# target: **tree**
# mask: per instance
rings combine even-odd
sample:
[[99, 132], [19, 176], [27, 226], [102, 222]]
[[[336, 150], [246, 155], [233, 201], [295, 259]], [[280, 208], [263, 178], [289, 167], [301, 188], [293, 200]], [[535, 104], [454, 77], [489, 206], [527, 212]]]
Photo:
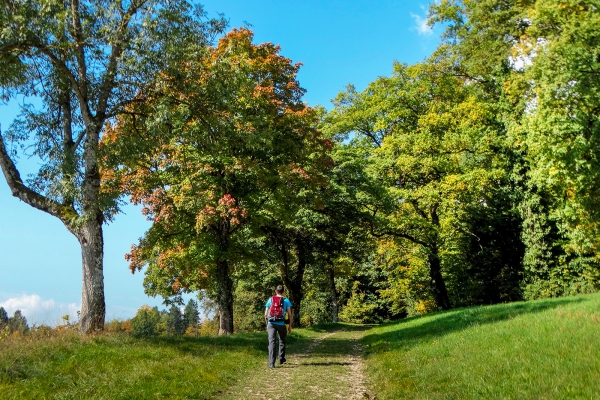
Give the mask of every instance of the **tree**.
[[192, 327], [197, 328], [199, 321], [199, 312], [198, 303], [194, 299], [190, 299], [184, 309], [183, 316], [183, 330], [184, 332], [189, 328], [187, 327]]
[[376, 186], [382, 189], [363, 205], [372, 213], [371, 234], [382, 239], [391, 237], [420, 247], [426, 260], [431, 291], [439, 308], [448, 310], [452, 305], [443, 273], [443, 255], [446, 248], [461, 237], [469, 234], [464, 218], [467, 205], [485, 206], [486, 193], [500, 181], [504, 173], [502, 157], [496, 157], [497, 149], [502, 147], [502, 138], [495, 127], [494, 106], [481, 100], [483, 94], [478, 86], [469, 85], [467, 79], [452, 73], [447, 58], [441, 56], [409, 67], [399, 64], [395, 65], [392, 77], [378, 79], [360, 94], [351, 87], [336, 98], [335, 107], [330, 116], [331, 130], [339, 135], [349, 136], [357, 151], [366, 152], [369, 162], [368, 169]]
[[174, 304], [172, 304], [168, 312], [167, 329], [167, 333], [174, 336], [181, 336], [185, 332], [185, 328], [183, 316], [179, 307]]
[[4, 330], [8, 323], [8, 315], [6, 311], [3, 307], [0, 307], [0, 330]]
[[[0, 134], [0, 166], [13, 195], [33, 207], [58, 218], [81, 244], [83, 281], [80, 332], [103, 330], [105, 311], [103, 272], [103, 224], [118, 212], [118, 203], [101, 191], [98, 147], [107, 123], [125, 111], [127, 107], [143, 98], [143, 88], [161, 71], [175, 64], [183, 54], [205, 46], [211, 33], [222, 28], [223, 22], [205, 21], [202, 10], [184, 1], [106, 0], [96, 2], [75, 0], [65, 1], [52, 0], [44, 2], [1, 2], [0, 9], [0, 77], [3, 100], [22, 94], [38, 99], [42, 105], [38, 110], [29, 104], [23, 105], [20, 118], [13, 123], [8, 131]], [[36, 157], [41, 166], [37, 174], [27, 182], [22, 179], [16, 164], [17, 154]]]
[[151, 337], [157, 335], [157, 326], [160, 322], [161, 316], [157, 308], [150, 308], [147, 304], [138, 309], [137, 313], [131, 320], [131, 326], [132, 334], [136, 337]]
[[290, 300], [294, 308], [293, 319], [294, 326], [301, 326], [300, 322], [301, 314], [300, 309], [304, 295], [303, 286], [305, 273], [312, 260], [312, 248], [313, 244], [311, 235], [304, 227], [296, 225], [281, 226], [273, 222], [271, 224], [263, 226], [263, 230], [268, 236], [270, 243], [274, 250], [273, 259], [273, 263], [278, 266], [279, 272], [284, 285], [286, 289], [286, 295]]
[[[233, 268], [246, 259], [248, 238], [256, 234], [266, 211], [267, 202], [290, 201], [289, 186], [312, 179], [310, 166], [327, 161], [326, 152], [330, 145], [313, 127], [316, 117], [315, 112], [300, 101], [303, 92], [296, 79], [299, 65], [280, 55], [278, 47], [271, 44], [253, 45], [251, 30], [241, 29], [230, 32], [206, 52], [197, 54], [178, 70], [165, 72], [159, 82], [151, 88], [152, 98], [131, 108], [128, 116], [120, 119], [103, 143], [108, 152], [107, 169], [117, 168], [116, 174], [106, 179], [106, 185], [131, 194], [134, 201], [144, 205], [143, 211], [154, 224], [128, 256], [132, 272], [147, 267], [146, 293], [167, 297], [176, 296], [182, 291], [207, 290], [217, 302], [220, 319], [220, 335], [233, 333], [233, 282], [231, 278]], [[109, 154], [120, 154], [113, 164]]]
[[29, 330], [26, 318], [22, 315], [21, 310], [16, 310], [13, 315], [13, 317], [8, 318], [7, 325], [11, 332], [17, 332], [24, 333]]
[[542, 293], [543, 297], [594, 291], [600, 289], [600, 263], [598, 257], [600, 246], [600, 187], [598, 183], [600, 178], [599, 146], [600, 142], [600, 96], [598, 92], [600, 85], [600, 61], [597, 51], [600, 41], [600, 26], [598, 22], [599, 6], [579, 1], [556, 2], [540, 0], [529, 11], [531, 24], [520, 44], [524, 54], [533, 60], [521, 79], [526, 88], [525, 97], [530, 106], [515, 128], [515, 133], [523, 140], [531, 170], [529, 174], [533, 185], [549, 195], [546, 203], [549, 227], [557, 240], [548, 250], [554, 254], [552, 267], [545, 271], [539, 268], [532, 269], [532, 281], [546, 280]]
[[504, 125], [511, 143], [513, 162], [513, 176], [522, 222], [522, 235], [526, 250], [523, 261], [525, 297], [529, 298], [553, 296], [597, 290], [600, 279], [600, 269], [596, 254], [599, 241], [597, 137], [598, 117], [598, 60], [595, 50], [598, 44], [597, 6], [579, 1], [515, 1], [487, 0], [483, 1], [444, 1], [432, 7], [432, 20], [447, 23], [445, 49], [455, 57], [458, 70], [487, 86], [502, 107], [497, 120]]

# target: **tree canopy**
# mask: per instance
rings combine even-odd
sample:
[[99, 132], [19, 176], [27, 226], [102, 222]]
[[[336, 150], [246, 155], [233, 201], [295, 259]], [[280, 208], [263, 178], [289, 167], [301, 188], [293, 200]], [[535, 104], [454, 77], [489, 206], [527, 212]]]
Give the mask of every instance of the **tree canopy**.
[[[144, 307], [131, 322], [141, 337], [161, 329], [178, 336], [197, 323], [199, 308], [191, 302], [181, 315], [181, 294], [194, 292], [217, 312], [220, 335], [264, 327], [262, 307], [276, 285], [282, 282], [295, 309], [295, 325], [329, 321], [377, 322], [441, 309], [591, 292], [600, 289], [599, 126], [599, 5], [575, 0], [443, 0], [430, 5], [429, 23], [443, 25], [442, 43], [426, 60], [410, 65], [395, 62], [391, 76], [375, 78], [362, 92], [350, 85], [334, 98], [332, 110], [305, 105], [298, 75], [300, 65], [283, 56], [282, 49], [270, 43], [256, 44], [248, 27], [225, 32], [225, 21], [206, 19], [201, 9], [182, 1], [81, 2], [3, 3], [0, 13], [0, 85], [3, 100], [22, 94], [41, 98], [43, 107], [23, 106], [22, 116], [0, 135], [0, 164], [13, 194], [34, 207], [58, 217], [82, 244], [84, 282], [81, 331], [101, 330], [105, 312], [102, 290], [102, 225], [113, 218], [128, 196], [153, 224], [127, 255], [132, 272], [145, 271], [145, 292], [173, 304], [168, 314]], [[18, 156], [34, 155], [43, 166], [30, 180], [22, 181], [16, 163]]]
[[[33, 207], [58, 218], [81, 244], [83, 281], [80, 331], [91, 332], [103, 329], [105, 311], [103, 269], [103, 224], [112, 219], [120, 204], [101, 190], [98, 146], [108, 124], [142, 98], [144, 88], [155, 79], [158, 73], [181, 61], [187, 52], [195, 52], [205, 47], [224, 26], [224, 22], [208, 20], [200, 9], [185, 1], [108, 0], [96, 2], [73, 0], [69, 1], [21, 2], [1, 2], [0, 7], [0, 80], [2, 100], [8, 100], [20, 95], [39, 100], [40, 106], [36, 107], [25, 101], [21, 113], [5, 133], [0, 133], [0, 166], [13, 195]], [[19, 156], [36, 157], [41, 167], [29, 180], [22, 179], [16, 163]]]

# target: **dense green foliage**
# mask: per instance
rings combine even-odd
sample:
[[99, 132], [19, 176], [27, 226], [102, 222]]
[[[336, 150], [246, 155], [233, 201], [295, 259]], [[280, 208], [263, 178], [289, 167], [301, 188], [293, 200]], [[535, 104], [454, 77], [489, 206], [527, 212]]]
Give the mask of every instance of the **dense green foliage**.
[[9, 317], [7, 311], [2, 307], [0, 307], [0, 336], [5, 336], [17, 332], [21, 334], [26, 333], [29, 329], [26, 317], [22, 314], [21, 310], [15, 311], [12, 317]]
[[[209, 20], [188, 2], [130, 2], [127, 11], [122, 3], [105, 1], [106, 8], [73, 2], [70, 7], [52, 0], [46, 8], [30, 3], [12, 3], [1, 7], [0, 19], [7, 27], [0, 35], [0, 78], [3, 99], [24, 90], [44, 101], [41, 111], [26, 108], [4, 137], [22, 143], [34, 139], [33, 153], [44, 162], [41, 171], [24, 185], [11, 155], [0, 145], [0, 163], [14, 194], [58, 217], [79, 238], [84, 250], [84, 275], [96, 290], [85, 294], [80, 328], [85, 332], [101, 328], [104, 312], [101, 274], [89, 275], [91, 265], [102, 265], [102, 223], [114, 216], [124, 195], [143, 207], [143, 214], [154, 223], [127, 256], [132, 271], [144, 270], [146, 294], [164, 296], [170, 311], [141, 310], [131, 322], [135, 336], [181, 335], [198, 322], [198, 305], [179, 311], [182, 293], [197, 293], [208, 318], [217, 315], [220, 334], [263, 329], [262, 309], [274, 286], [282, 282], [294, 307], [294, 326], [333, 321], [380, 322], [442, 309], [594, 292], [600, 288], [599, 113], [600, 27], [599, 6], [575, 0], [443, 0], [430, 5], [430, 23], [444, 26], [441, 43], [429, 58], [413, 65], [395, 64], [391, 76], [377, 78], [361, 91], [350, 85], [333, 100], [333, 109], [311, 108], [301, 100], [304, 92], [297, 79], [299, 68], [272, 43], [255, 44], [250, 29], [234, 29], [213, 43], [224, 30], [224, 20]], [[125, 21], [112, 37], [105, 28]], [[26, 27], [19, 23], [18, 15], [32, 19]]]
[[427, 59], [414, 65], [395, 64], [392, 76], [376, 78], [363, 92], [350, 85], [334, 99], [332, 111], [300, 104], [303, 91], [296, 80], [297, 69], [270, 44], [253, 45], [251, 31], [234, 29], [215, 46], [187, 62], [185, 69], [164, 72], [158, 84], [147, 88], [148, 99], [132, 107], [129, 114], [116, 122], [103, 144], [107, 157], [104, 182], [108, 191], [130, 193], [155, 224], [130, 254], [133, 269], [146, 268], [146, 291], [176, 302], [181, 292], [200, 291], [221, 317], [221, 332], [262, 329], [262, 308], [274, 285], [282, 281], [295, 308], [294, 325], [331, 321], [380, 322], [441, 309], [594, 292], [600, 287], [597, 181], [598, 82], [596, 45], [600, 34], [598, 7], [577, 2], [444, 0], [430, 6], [430, 22], [444, 24], [441, 46]]
[[500, 110], [495, 116], [507, 137], [514, 206], [519, 210], [521, 222], [521, 240], [524, 247], [522, 284], [523, 298], [551, 297], [598, 290], [598, 260], [594, 242], [598, 239], [595, 193], [597, 189], [596, 169], [597, 147], [594, 143], [597, 121], [598, 88], [596, 46], [600, 29], [598, 22], [598, 6], [580, 1], [502, 1], [490, 0], [485, 2], [459, 1], [445, 1], [431, 8], [434, 20], [449, 23], [440, 52], [453, 59], [455, 71], [471, 78], [487, 90], [491, 99], [499, 104]]

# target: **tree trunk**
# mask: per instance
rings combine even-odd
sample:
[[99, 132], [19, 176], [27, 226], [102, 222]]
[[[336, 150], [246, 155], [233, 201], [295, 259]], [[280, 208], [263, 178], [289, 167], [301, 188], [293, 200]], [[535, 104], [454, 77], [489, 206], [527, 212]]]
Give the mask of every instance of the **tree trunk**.
[[294, 327], [300, 327], [300, 308], [303, 296], [302, 291], [297, 289], [295, 284], [292, 283], [291, 287], [286, 286], [288, 290], [288, 297], [291, 302], [293, 306], [293, 318], [292, 322]]
[[452, 306], [447, 291], [441, 272], [441, 263], [439, 257], [437, 246], [433, 245], [429, 250], [428, 260], [429, 264], [430, 282], [437, 306], [439, 308], [443, 310], [447, 310], [453, 307]]
[[83, 198], [83, 226], [77, 230], [76, 236], [80, 243], [82, 251], [83, 284], [82, 293], [82, 304], [79, 330], [83, 333], [90, 333], [102, 331], [104, 326], [105, 312], [103, 273], [103, 234], [102, 225], [104, 220], [100, 205], [100, 176], [98, 164], [98, 144], [100, 128], [98, 124], [86, 124], [87, 131], [85, 140], [83, 157], [84, 165]]
[[296, 235], [295, 243], [296, 253], [298, 261], [296, 272], [293, 279], [290, 278], [289, 270], [289, 266], [287, 261], [287, 257], [284, 257], [284, 263], [282, 271], [282, 277], [288, 292], [288, 297], [292, 303], [294, 312], [293, 313], [293, 324], [296, 328], [301, 326], [300, 322], [301, 318], [300, 311], [304, 293], [302, 288], [304, 273], [306, 269], [307, 262], [306, 257], [306, 250], [300, 234]]
[[[300, 309], [303, 296], [302, 286], [305, 269], [307, 264], [305, 247], [301, 233], [293, 230], [279, 229], [272, 227], [263, 227], [263, 230], [269, 234], [279, 250], [281, 257], [280, 272], [283, 283], [286, 289], [285, 296], [289, 299], [292, 304], [293, 310], [293, 318], [292, 322], [295, 327], [300, 327]], [[290, 249], [292, 242], [295, 248], [298, 261], [297, 267], [293, 277], [290, 268]]]
[[338, 300], [338, 295], [335, 284], [335, 272], [332, 264], [329, 273], [329, 280], [331, 296], [332, 304], [332, 322], [337, 323], [338, 321], [338, 309], [339, 305]]
[[219, 308], [219, 328], [218, 335], [224, 335], [233, 334], [234, 330], [233, 321], [233, 284], [229, 274], [228, 260], [219, 260], [217, 263], [216, 281], [217, 285], [217, 300]]
[[[292, 322], [294, 327], [300, 327], [300, 308], [303, 297], [302, 287], [302, 279], [298, 280], [298, 272], [295, 278], [291, 279], [289, 275], [289, 271], [288, 258], [284, 257], [282, 266], [281, 271], [282, 279], [287, 293], [286, 297], [289, 299], [292, 304], [293, 310], [293, 318]], [[300, 267], [300, 261], [299, 263], [299, 269]]]
[[82, 300], [79, 330], [83, 333], [91, 333], [103, 331], [105, 316], [104, 280], [103, 275], [103, 235], [101, 223], [95, 220], [88, 220], [79, 231], [77, 237], [81, 246], [82, 256]]

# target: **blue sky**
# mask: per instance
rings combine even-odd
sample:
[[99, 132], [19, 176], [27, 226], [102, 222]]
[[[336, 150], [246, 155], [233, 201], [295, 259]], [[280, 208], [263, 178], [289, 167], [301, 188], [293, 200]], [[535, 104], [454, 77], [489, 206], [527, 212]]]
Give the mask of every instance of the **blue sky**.
[[[256, 43], [271, 42], [280, 45], [282, 54], [303, 65], [299, 74], [300, 83], [307, 91], [304, 100], [311, 105], [320, 104], [331, 109], [330, 100], [350, 82], [360, 90], [379, 76], [386, 76], [391, 73], [394, 60], [410, 64], [422, 60], [433, 51], [438, 42], [438, 32], [432, 32], [424, 23], [428, 3], [411, 0], [320, 0], [284, 1], [280, 0], [211, 0], [202, 2], [210, 16], [220, 12], [230, 20], [230, 27], [243, 26], [246, 22], [252, 25]], [[74, 317], [81, 303], [81, 256], [78, 242], [57, 219], [34, 209], [12, 197], [4, 179], [0, 176], [0, 303], [10, 314], [20, 308], [31, 323], [59, 324], [61, 315], [68, 314]], [[142, 304], [161, 305], [162, 299], [148, 297], [142, 292], [143, 273], [131, 274], [123, 256], [150, 225], [134, 206], [128, 206], [115, 222], [105, 227], [105, 290], [107, 310], [107, 319], [132, 317]], [[0, 106], [0, 124], [5, 131], [17, 113], [16, 103]], [[18, 166], [26, 170], [36, 166], [23, 159]]]

